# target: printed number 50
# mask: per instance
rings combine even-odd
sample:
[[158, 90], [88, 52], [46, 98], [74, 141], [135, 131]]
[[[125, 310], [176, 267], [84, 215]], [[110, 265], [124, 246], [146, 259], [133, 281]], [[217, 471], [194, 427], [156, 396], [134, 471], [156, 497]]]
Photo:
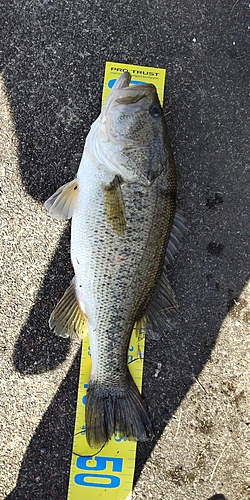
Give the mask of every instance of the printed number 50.
[[[81, 486], [112, 488], [117, 488], [120, 484], [120, 478], [117, 476], [106, 474], [93, 473], [85, 472], [87, 473], [77, 474], [74, 478], [75, 483]], [[80, 469], [87, 471], [105, 471], [108, 462], [112, 462], [112, 472], [122, 472], [123, 459], [119, 458], [105, 457], [95, 457], [96, 465], [92, 466], [87, 465], [87, 461], [92, 459], [91, 455], [84, 457], [79, 457], [76, 462], [76, 466]], [[97, 478], [101, 482], [94, 481], [92, 480]], [[101, 480], [106, 480], [104, 482]]]

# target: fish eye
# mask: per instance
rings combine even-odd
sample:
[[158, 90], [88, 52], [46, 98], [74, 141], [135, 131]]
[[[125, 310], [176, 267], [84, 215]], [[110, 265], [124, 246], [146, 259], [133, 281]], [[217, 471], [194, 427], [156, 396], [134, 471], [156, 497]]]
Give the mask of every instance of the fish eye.
[[162, 110], [160, 106], [161, 105], [155, 104], [154, 105], [153, 104], [149, 110], [150, 115], [154, 117], [157, 117], [161, 115], [162, 114]]

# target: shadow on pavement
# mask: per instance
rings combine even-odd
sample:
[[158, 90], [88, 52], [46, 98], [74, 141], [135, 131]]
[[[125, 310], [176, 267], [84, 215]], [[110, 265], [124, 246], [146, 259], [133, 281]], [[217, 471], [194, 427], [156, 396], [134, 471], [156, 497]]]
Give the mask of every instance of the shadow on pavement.
[[216, 494], [214, 495], [207, 500], [227, 500], [225, 496], [222, 494]]
[[[105, 60], [117, 60], [167, 68], [170, 117], [170, 129], [178, 162], [180, 203], [186, 214], [190, 231], [182, 252], [173, 268], [172, 278], [180, 306], [174, 329], [158, 343], [147, 342], [144, 376], [144, 393], [155, 429], [155, 441], [138, 446], [135, 481], [139, 478], [143, 466], [169, 420], [206, 363], [214, 346], [222, 321], [249, 278], [250, 258], [248, 250], [249, 234], [249, 202], [250, 186], [246, 181], [249, 164], [245, 152], [249, 150], [248, 103], [247, 85], [250, 77], [247, 41], [243, 36], [246, 5], [235, 2], [234, 13], [220, 1], [206, 10], [200, 19], [198, 2], [192, 3], [192, 17], [181, 1], [172, 7], [165, 1], [157, 11], [146, 2], [133, 2], [124, 10], [121, 3], [115, 5], [111, 16], [109, 4], [94, 2], [40, 1], [35, 4], [13, 0], [4, 5], [2, 12], [2, 68], [20, 145], [20, 165], [23, 184], [30, 195], [42, 203], [61, 184], [72, 179], [77, 170], [87, 131], [99, 112]], [[59, 389], [30, 443], [23, 461], [16, 488], [7, 498], [13, 500], [28, 498], [44, 499], [66, 498], [77, 387], [79, 361], [78, 357]], [[53, 369], [66, 359], [69, 347], [68, 341], [56, 338], [48, 331], [47, 322], [54, 304], [69, 284], [71, 273], [69, 262], [69, 231], [62, 238], [27, 322], [15, 346], [13, 362], [19, 372], [33, 374]], [[159, 377], [155, 377], [157, 362], [163, 365]], [[210, 500], [227, 499], [222, 495], [215, 495]], [[136, 42], [138, 34], [140, 26], [140, 45]]]
[[[13, 359], [16, 370], [23, 374], [33, 374], [42, 373], [54, 369], [66, 359], [70, 344], [70, 340], [66, 339], [58, 338], [56, 342], [48, 326], [48, 319], [51, 312], [63, 294], [72, 279], [72, 269], [70, 265], [69, 235], [69, 227], [61, 239], [59, 246], [51, 262], [44, 280], [30, 313], [28, 320], [22, 329], [14, 349]], [[68, 267], [65, 266], [65, 262], [68, 262]]]
[[66, 377], [62, 382], [55, 397], [50, 405], [30, 442], [30, 444], [24, 457], [16, 488], [6, 497], [6, 500], [20, 500], [38, 498], [41, 500], [55, 499], [64, 499], [66, 496], [71, 456], [71, 451], [74, 428], [75, 411], [77, 396], [77, 383], [79, 370], [80, 356], [80, 350]]

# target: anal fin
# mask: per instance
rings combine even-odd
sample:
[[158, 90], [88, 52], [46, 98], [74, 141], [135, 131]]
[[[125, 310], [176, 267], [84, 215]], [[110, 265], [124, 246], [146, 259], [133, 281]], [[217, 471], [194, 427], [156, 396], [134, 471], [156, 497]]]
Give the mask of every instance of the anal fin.
[[74, 180], [60, 187], [44, 204], [45, 207], [48, 211], [50, 216], [59, 220], [67, 219], [71, 218], [74, 212], [77, 200], [78, 194], [78, 182], [76, 178]]
[[87, 318], [85, 314], [80, 307], [76, 296], [75, 287], [75, 279], [73, 279], [71, 283], [50, 316], [49, 323], [50, 328], [55, 331], [56, 334], [63, 337], [79, 338], [82, 339], [87, 335]]

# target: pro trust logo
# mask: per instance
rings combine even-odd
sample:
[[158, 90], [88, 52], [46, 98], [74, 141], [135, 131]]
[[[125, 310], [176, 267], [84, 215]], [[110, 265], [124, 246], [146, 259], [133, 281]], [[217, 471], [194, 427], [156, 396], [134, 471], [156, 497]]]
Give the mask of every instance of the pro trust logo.
[[[130, 73], [135, 75], [152, 76], [158, 76], [159, 74], [159, 72], [148, 71], [133, 69], [129, 69]], [[119, 73], [125, 72], [128, 71], [128, 68], [122, 68], [112, 67], [111, 66], [110, 71], [115, 71]]]

